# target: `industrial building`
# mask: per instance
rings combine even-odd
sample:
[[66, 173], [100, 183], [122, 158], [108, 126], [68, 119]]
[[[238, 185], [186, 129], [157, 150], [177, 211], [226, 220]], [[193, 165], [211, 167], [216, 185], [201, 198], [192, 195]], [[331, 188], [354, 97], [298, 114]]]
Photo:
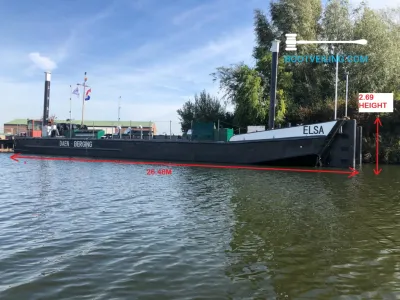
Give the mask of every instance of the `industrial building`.
[[[121, 126], [122, 132], [126, 130], [130, 127], [136, 131], [142, 126], [142, 130], [144, 135], [148, 135], [148, 132], [152, 132], [153, 136], [157, 134], [157, 130], [155, 122], [149, 121], [93, 121], [89, 120], [84, 122], [84, 126], [85, 124], [89, 130], [104, 130], [106, 134], [112, 134], [116, 132], [116, 127]], [[15, 119], [4, 124], [4, 134], [11, 134], [15, 135], [26, 134], [30, 136], [29, 132], [36, 131], [41, 131], [42, 124], [42, 120], [22, 119]], [[56, 118], [55, 123], [69, 123], [69, 120], [57, 120]], [[72, 121], [72, 124], [81, 124], [81, 122], [77, 121]]]

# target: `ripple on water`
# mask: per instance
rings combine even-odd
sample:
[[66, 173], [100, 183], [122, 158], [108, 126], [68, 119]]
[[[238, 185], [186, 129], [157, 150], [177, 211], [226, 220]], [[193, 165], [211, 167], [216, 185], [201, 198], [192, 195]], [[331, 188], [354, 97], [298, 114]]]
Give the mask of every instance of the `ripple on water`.
[[196, 168], [174, 168], [172, 176], [146, 176], [146, 166], [77, 163], [56, 161], [30, 161], [26, 164], [11, 164], [6, 156], [0, 156], [0, 164], [4, 173], [0, 182], [5, 189], [0, 197], [0, 299], [166, 299], [349, 299], [400, 298], [399, 235], [399, 195], [393, 180], [400, 175], [397, 169], [390, 169], [382, 180], [380, 189], [371, 190], [371, 182], [376, 183], [376, 177], [368, 175], [366, 166], [360, 177], [353, 180], [325, 174], [298, 174], [257, 172], [241, 170], [211, 170]]

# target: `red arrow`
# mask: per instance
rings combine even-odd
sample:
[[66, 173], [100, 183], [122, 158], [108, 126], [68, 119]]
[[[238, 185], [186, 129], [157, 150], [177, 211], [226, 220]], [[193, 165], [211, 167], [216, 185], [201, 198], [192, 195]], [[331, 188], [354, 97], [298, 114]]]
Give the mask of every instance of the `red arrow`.
[[376, 123], [376, 167], [374, 170], [375, 175], [379, 175], [382, 170], [383, 169], [379, 169], [379, 126], [383, 126], [382, 125], [381, 121], [378, 115], [376, 119], [374, 122], [375, 125]]
[[125, 160], [109, 160], [91, 159], [60, 157], [53, 157], [31, 156], [25, 156], [17, 153], [10, 156], [11, 159], [18, 162], [18, 159], [50, 160], [65, 161], [85, 162], [98, 163], [115, 163], [124, 164], [147, 165], [159, 165], [171, 167], [199, 167], [212, 168], [235, 169], [260, 170], [267, 171], [282, 171], [293, 172], [316, 173], [348, 174], [350, 178], [360, 173], [353, 168], [349, 167], [350, 171], [338, 170], [312, 169], [279, 168], [263, 167], [239, 166], [216, 165], [206, 164], [185, 164], [173, 163], [151, 162], [123, 161]]

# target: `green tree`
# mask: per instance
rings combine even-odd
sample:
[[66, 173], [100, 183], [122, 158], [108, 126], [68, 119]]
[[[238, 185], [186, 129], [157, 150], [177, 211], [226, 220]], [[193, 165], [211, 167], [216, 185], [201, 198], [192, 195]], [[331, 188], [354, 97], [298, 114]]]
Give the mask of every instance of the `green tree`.
[[187, 132], [191, 127], [192, 122], [216, 122], [219, 120], [224, 120], [226, 115], [226, 111], [225, 107], [218, 98], [212, 96], [204, 90], [198, 95], [196, 93], [194, 97], [194, 103], [190, 100], [185, 103], [182, 108], [177, 110], [181, 123], [181, 127], [183, 132]]
[[[288, 69], [284, 62], [284, 58], [280, 56], [278, 63], [277, 91], [277, 101], [276, 114], [275, 118], [276, 124], [283, 124], [286, 120], [286, 113], [291, 109], [297, 109], [293, 107], [293, 102], [291, 102], [291, 93], [293, 85], [293, 74]], [[263, 98], [265, 99], [268, 108], [267, 113], [267, 118], [269, 114], [270, 94], [270, 85], [272, 58], [272, 53], [267, 53], [261, 58], [256, 62], [255, 70], [259, 73], [263, 80], [262, 82], [263, 86], [264, 94]]]
[[194, 111], [194, 103], [189, 100], [190, 101], [188, 101], [184, 103], [182, 108], [177, 110], [177, 112], [181, 122], [181, 128], [182, 132], [186, 132], [191, 128], [191, 124], [194, 119], [195, 114]]
[[212, 74], [215, 80], [219, 81], [220, 88], [226, 92], [223, 97], [226, 101], [234, 106], [235, 112], [234, 122], [241, 127], [245, 127], [250, 124], [265, 124], [268, 106], [263, 98], [264, 92], [261, 77], [257, 71], [244, 64], [239, 64], [229, 67], [219, 67], [216, 72]]
[[[233, 114], [219, 114], [220, 118], [243, 128], [249, 125], [267, 124], [269, 110], [272, 55], [270, 49], [273, 39], [281, 40], [278, 73], [276, 122], [306, 123], [321, 122], [332, 119], [334, 106], [335, 64], [299, 63], [284, 63], [283, 55], [327, 55], [339, 53], [368, 57], [368, 63], [355, 63], [343, 62], [339, 63], [338, 116], [343, 117], [345, 88], [345, 71], [349, 71], [349, 116], [356, 119], [363, 126], [367, 145], [363, 148], [367, 152], [373, 151], [374, 132], [373, 120], [375, 116], [371, 114], [358, 114], [357, 95], [361, 92], [394, 92], [395, 98], [400, 99], [400, 50], [400, 7], [379, 11], [373, 10], [363, 3], [354, 9], [350, 7], [349, 0], [329, 0], [323, 11], [320, 0], [278, 0], [270, 4], [270, 9], [266, 12], [254, 10], [254, 29], [256, 40], [252, 54], [255, 59], [255, 65], [248, 65], [237, 63], [227, 67], [219, 67], [212, 75], [214, 80], [218, 81], [224, 94], [223, 100], [233, 105], [234, 109]], [[395, 157], [400, 158], [400, 141], [398, 137], [399, 117], [397, 110], [391, 114], [381, 114], [386, 125], [382, 129], [382, 146], [387, 152], [383, 156], [388, 161]], [[298, 39], [313, 40], [349, 40], [366, 39], [369, 44], [365, 46], [349, 44], [339, 45], [334, 49], [331, 45], [300, 45], [295, 53], [285, 51], [286, 33], [298, 33]], [[182, 126], [188, 128], [196, 113], [196, 104], [191, 102], [185, 104], [180, 114], [185, 121]], [[209, 120], [206, 115], [215, 120], [213, 113], [208, 111], [202, 118]], [[396, 101], [395, 108], [400, 108]]]
[[[353, 14], [348, 1], [346, 0], [330, 0], [325, 8], [322, 19], [322, 26], [321, 39], [326, 40], [352, 40], [354, 35], [354, 27], [351, 19]], [[321, 82], [319, 86], [321, 91], [323, 86], [326, 93], [321, 93], [321, 99], [334, 98], [336, 70], [336, 63], [331, 63], [329, 64], [319, 64]], [[347, 54], [360, 54], [358, 53], [352, 53], [352, 47], [347, 44], [338, 44], [334, 45], [330, 44], [321, 46], [320, 49], [324, 55]], [[344, 77], [340, 75], [345, 74], [346, 71], [350, 71], [351, 64], [339, 63], [339, 71], [340, 80], [344, 78]], [[345, 91], [341, 90], [342, 95]]]
[[[318, 39], [321, 34], [322, 28], [320, 22], [322, 10], [322, 5], [320, 0], [307, 0], [303, 1], [293, 0], [280, 0], [270, 4], [270, 11], [272, 22], [276, 29], [278, 39], [284, 42], [286, 39], [285, 34], [290, 33], [297, 33], [297, 39], [314, 40]], [[306, 106], [322, 97], [321, 91], [318, 87], [323, 84], [322, 79], [323, 66], [319, 64], [307, 64], [302, 63], [298, 64], [287, 64], [287, 70], [292, 73], [293, 85], [291, 92], [293, 103], [299, 106], [301, 105]], [[286, 52], [284, 43], [281, 43], [280, 55], [298, 55], [311, 54], [320, 52], [318, 45], [302, 45], [298, 47], [297, 52]]]
[[[345, 0], [329, 0], [323, 14], [322, 21], [322, 25], [321, 38], [328, 40], [351, 40], [353, 37], [353, 25], [351, 19], [352, 15], [349, 1]], [[342, 44], [335, 45], [337, 50], [342, 51], [349, 46], [348, 45]]]
[[255, 29], [254, 30], [256, 37], [256, 45], [253, 51], [253, 57], [257, 60], [262, 58], [270, 52], [271, 43], [275, 38], [276, 34], [274, 34], [273, 28], [269, 21], [268, 22], [267, 16], [260, 10], [258, 9], [254, 11], [254, 25]]
[[[286, 39], [284, 34], [291, 33], [297, 33], [299, 39], [314, 40], [317, 38], [320, 31], [320, 22], [322, 10], [322, 5], [320, 0], [279, 0], [270, 4], [270, 12], [273, 25], [275, 26], [276, 34], [279, 40], [283, 41]], [[302, 46], [299, 53], [315, 46], [309, 45], [311, 46]], [[282, 44], [281, 54], [284, 52], [284, 48]]]
[[[272, 42], [275, 38], [276, 34], [266, 15], [259, 10], [255, 10], [254, 15], [254, 21], [256, 40], [256, 44], [253, 51], [253, 57], [257, 60], [254, 67], [247, 66], [242, 63], [228, 67], [220, 67], [213, 75], [214, 80], [219, 81], [221, 89], [225, 91], [224, 99], [235, 106], [235, 121], [239, 126], [244, 127], [251, 124], [266, 124], [269, 112], [270, 94], [271, 68], [272, 56], [270, 50]], [[284, 123], [292, 86], [292, 73], [286, 69], [283, 58], [280, 58], [278, 68], [278, 81], [276, 123]]]
[[379, 12], [380, 15], [387, 27], [388, 35], [390, 42], [391, 50], [388, 67], [391, 73], [391, 77], [387, 83], [387, 91], [395, 93], [395, 99], [400, 99], [400, 81], [398, 76], [400, 67], [400, 52], [397, 50], [400, 49], [400, 5], [396, 8], [388, 8]]
[[398, 79], [398, 60], [394, 60], [398, 54], [398, 49], [395, 49], [394, 44], [392, 40], [393, 36], [388, 25], [378, 13], [366, 7], [363, 7], [362, 15], [356, 21], [354, 31], [354, 38], [358, 39], [362, 38], [368, 40], [368, 45], [357, 47], [358, 52], [368, 56], [368, 63], [362, 64], [351, 64], [352, 73], [356, 75], [354, 79], [357, 85], [356, 87], [359, 92], [366, 91], [387, 92], [388, 84], [392, 80], [395, 75]]

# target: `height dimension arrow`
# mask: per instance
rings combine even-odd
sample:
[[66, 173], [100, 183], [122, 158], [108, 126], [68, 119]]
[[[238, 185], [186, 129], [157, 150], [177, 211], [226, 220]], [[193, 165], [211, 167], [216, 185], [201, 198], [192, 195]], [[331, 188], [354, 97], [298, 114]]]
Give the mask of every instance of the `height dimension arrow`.
[[383, 168], [379, 169], [379, 127], [382, 126], [381, 120], [380, 119], [378, 115], [376, 119], [374, 122], [375, 125], [376, 123], [376, 166], [374, 170], [375, 175], [379, 175], [381, 173], [382, 169]]

